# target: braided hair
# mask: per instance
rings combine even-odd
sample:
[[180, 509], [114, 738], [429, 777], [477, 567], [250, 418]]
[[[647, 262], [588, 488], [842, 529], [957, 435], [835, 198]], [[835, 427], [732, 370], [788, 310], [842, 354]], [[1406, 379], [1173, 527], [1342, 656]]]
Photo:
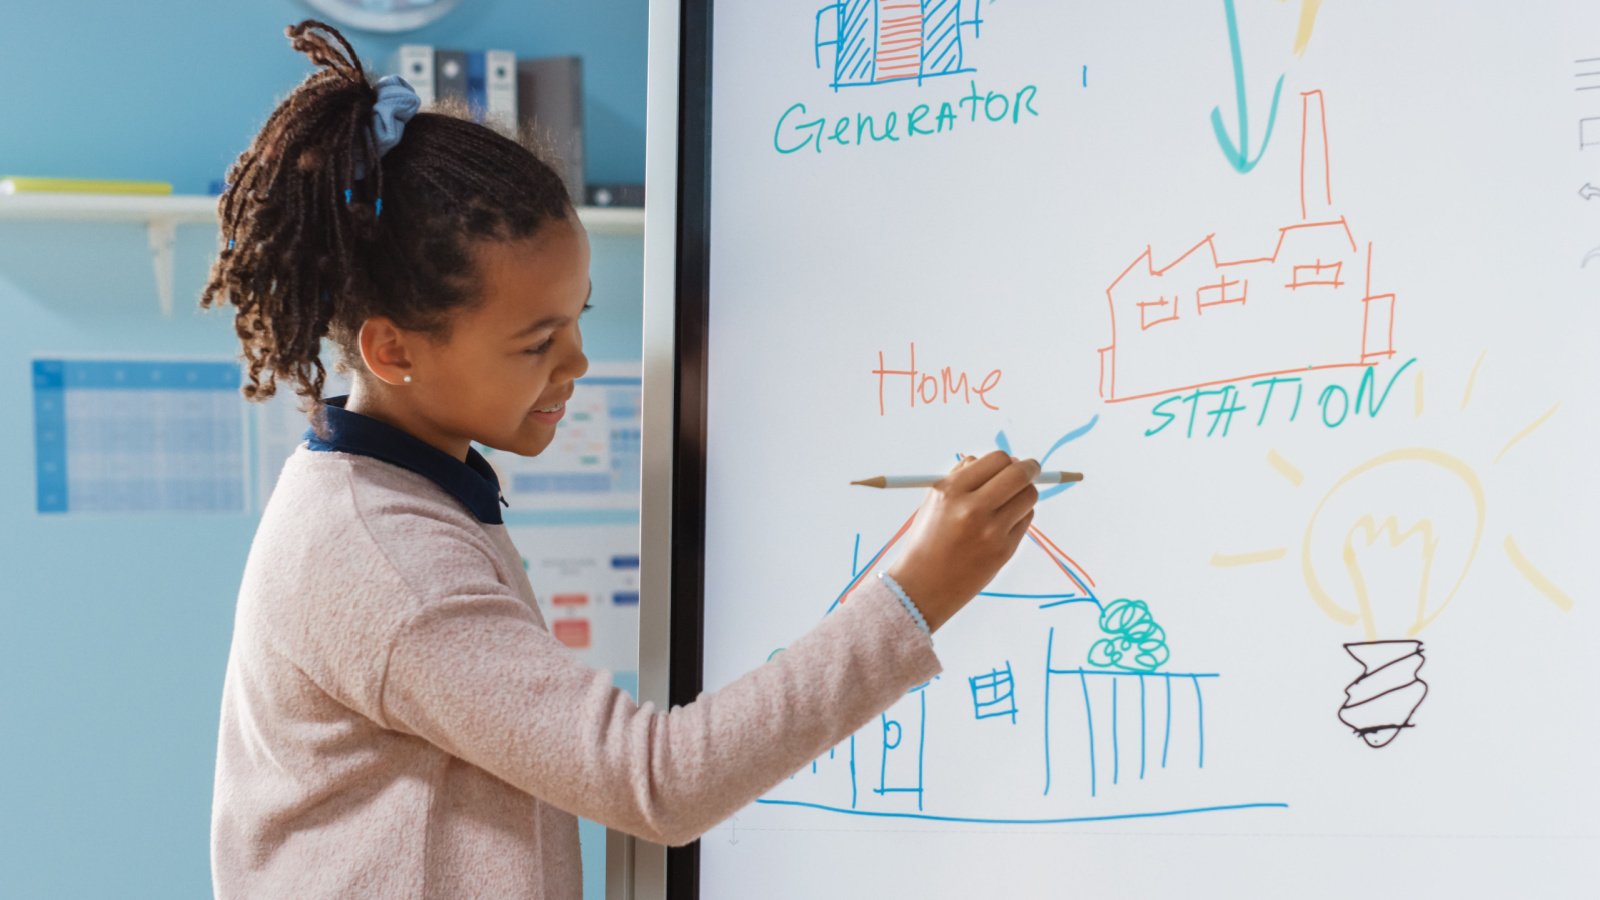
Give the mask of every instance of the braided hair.
[[319, 419], [326, 371], [320, 357], [322, 340], [328, 336], [340, 350], [342, 364], [353, 367], [360, 356], [356, 338], [365, 319], [384, 315], [403, 328], [446, 339], [450, 313], [473, 303], [479, 295], [471, 255], [473, 241], [517, 241], [572, 213], [572, 202], [558, 174], [526, 146], [464, 117], [465, 110], [417, 113], [405, 126], [403, 139], [380, 160], [371, 126], [377, 91], [348, 41], [333, 27], [310, 18], [285, 29], [293, 47], [319, 66], [275, 110], [229, 171], [228, 184], [219, 200], [221, 247], [199, 302], [205, 308], [231, 303], [236, 307], [235, 327], [249, 369], [244, 397], [262, 401], [274, 395], [278, 379], [289, 381]]

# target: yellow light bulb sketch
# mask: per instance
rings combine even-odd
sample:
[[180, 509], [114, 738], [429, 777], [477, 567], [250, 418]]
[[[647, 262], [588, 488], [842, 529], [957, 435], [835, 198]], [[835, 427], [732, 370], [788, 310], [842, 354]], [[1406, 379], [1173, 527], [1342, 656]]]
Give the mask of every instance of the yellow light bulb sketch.
[[[1342, 626], [1360, 626], [1362, 640], [1344, 644], [1345, 651], [1362, 666], [1362, 673], [1346, 688], [1338, 718], [1372, 748], [1387, 746], [1411, 723], [1429, 688], [1419, 675], [1424, 659], [1420, 634], [1457, 600], [1478, 557], [1487, 520], [1488, 492], [1479, 472], [1457, 456], [1433, 447], [1407, 447], [1379, 453], [1337, 478], [1312, 511], [1301, 540], [1300, 567], [1311, 600], [1330, 620]], [[1514, 570], [1562, 612], [1570, 611], [1574, 600], [1534, 565], [1508, 533], [1501, 544]], [[1212, 566], [1230, 567], [1271, 562], [1288, 557], [1288, 548], [1278, 547], [1239, 553], [1215, 553]], [[1494, 464], [1556, 414], [1559, 402], [1512, 436], [1492, 459]], [[1305, 474], [1276, 451], [1268, 451], [1267, 463], [1296, 488], [1305, 484]], [[1480, 355], [1468, 376], [1460, 408], [1466, 411], [1484, 355]], [[1420, 419], [1424, 409], [1422, 372], [1416, 372], [1414, 416]], [[1395, 575], [1407, 571], [1415, 577], [1402, 587]]]
[[[1380, 628], [1372, 594], [1358, 559], [1358, 547], [1386, 542], [1391, 549], [1417, 544], [1423, 560], [1415, 598], [1414, 615], [1405, 626], [1405, 637], [1414, 637], [1441, 614], [1458, 593], [1480, 545], [1486, 513], [1485, 491], [1476, 473], [1460, 459], [1432, 448], [1407, 448], [1384, 453], [1356, 467], [1334, 485], [1313, 512], [1302, 541], [1301, 564], [1306, 583], [1316, 604], [1334, 621], [1345, 625], [1360, 623], [1367, 640], [1376, 640], [1391, 628]], [[1469, 546], [1457, 571], [1443, 595], [1430, 607], [1430, 589], [1437, 583], [1433, 569], [1449, 523], [1425, 516], [1404, 524], [1397, 515], [1376, 516], [1368, 511], [1349, 523], [1345, 533], [1341, 555], [1353, 603], [1341, 604], [1332, 594], [1327, 579], [1320, 576], [1313, 562], [1313, 540], [1320, 518], [1331, 500], [1346, 492], [1358, 490], [1364, 477], [1382, 468], [1414, 462], [1451, 474], [1470, 498], [1474, 512]], [[1377, 598], [1380, 604], [1389, 605], [1401, 598]]]
[[[1405, 448], [1384, 453], [1357, 466], [1334, 484], [1312, 514], [1302, 541], [1301, 566], [1307, 587], [1318, 606], [1336, 623], [1361, 625], [1365, 640], [1343, 645], [1364, 670], [1348, 687], [1338, 717], [1371, 747], [1384, 747], [1409, 727], [1429, 688], [1419, 674], [1425, 660], [1423, 643], [1415, 638], [1447, 608], [1460, 590], [1481, 543], [1486, 509], [1483, 485], [1475, 472], [1458, 458], [1432, 448]], [[1371, 512], [1387, 500], [1378, 488], [1381, 475], [1402, 473], [1412, 482], [1420, 480], [1417, 467], [1428, 473], [1446, 475], [1444, 482], [1470, 499], [1471, 514], [1464, 517], [1441, 510], [1402, 521], [1401, 515]], [[1361, 551], [1377, 547], [1396, 553], [1417, 552], [1414, 589], [1381, 572], [1379, 581], [1389, 589], [1375, 591]], [[1331, 527], [1339, 555], [1340, 579], [1318, 571], [1314, 549], [1320, 544], [1319, 525]], [[1351, 498], [1355, 505], [1342, 522], [1326, 523], [1323, 515], [1337, 498]], [[1461, 543], [1447, 571], [1435, 572], [1441, 553], [1453, 539]], [[1454, 530], [1470, 531], [1470, 535], [1451, 535]], [[1336, 594], [1350, 598], [1342, 604]]]
[[1315, 26], [1321, 0], [1300, 0], [1300, 10], [1294, 46], [1294, 54], [1298, 57], [1303, 55], [1310, 42]]

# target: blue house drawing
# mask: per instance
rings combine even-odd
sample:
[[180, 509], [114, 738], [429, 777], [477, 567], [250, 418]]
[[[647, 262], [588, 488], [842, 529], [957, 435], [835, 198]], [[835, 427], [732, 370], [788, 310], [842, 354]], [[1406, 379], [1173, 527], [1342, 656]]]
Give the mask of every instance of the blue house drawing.
[[[839, 815], [1000, 824], [1049, 824], [1285, 807], [1280, 803], [1236, 797], [1240, 785], [1212, 782], [1206, 742], [1208, 696], [1220, 678], [1217, 672], [1176, 672], [1114, 665], [1089, 651], [1124, 611], [1144, 608], [1139, 601], [1102, 601], [1093, 578], [1036, 525], [1018, 554], [963, 615], [962, 627], [938, 638], [946, 673], [912, 689], [893, 707], [757, 802]], [[881, 563], [912, 522], [908, 520], [879, 550], [863, 560], [858, 537], [852, 576], [828, 610], [838, 607]]]
[[929, 78], [975, 71], [964, 63], [965, 40], [979, 38], [982, 21], [978, 5], [981, 0], [843, 0], [818, 9], [814, 26], [814, 57], [817, 68], [823, 68], [823, 48], [831, 48], [833, 59], [832, 89], [907, 81], [921, 82]]

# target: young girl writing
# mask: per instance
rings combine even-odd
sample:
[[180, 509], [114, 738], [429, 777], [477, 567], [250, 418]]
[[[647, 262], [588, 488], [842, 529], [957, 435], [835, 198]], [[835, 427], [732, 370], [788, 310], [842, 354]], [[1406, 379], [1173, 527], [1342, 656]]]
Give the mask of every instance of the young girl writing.
[[[333, 28], [308, 19], [286, 33], [320, 68], [281, 103], [234, 167], [220, 204], [222, 248], [201, 303], [234, 305], [253, 399], [269, 398], [281, 379], [310, 401], [314, 428], [286, 464], [259, 524], [244, 573], [224, 686], [210, 841], [217, 897], [579, 897], [581, 880], [576, 814], [663, 844], [689, 842], [852, 733], [940, 668], [929, 636], [974, 596], [1012, 554], [1031, 519], [1037, 465], [998, 453], [963, 461], [927, 496], [898, 561], [781, 654], [721, 690], [667, 712], [636, 704], [605, 673], [585, 667], [547, 631], [502, 517], [496, 476], [472, 443], [532, 456], [550, 444], [575, 382], [587, 369], [578, 322], [590, 296], [588, 240], [557, 174], [521, 145], [469, 120], [417, 111], [417, 96], [394, 75], [371, 84], [351, 47]], [[322, 340], [329, 338], [354, 376], [350, 396], [323, 399]], [[791, 602], [778, 583], [748, 584], [752, 603]]]

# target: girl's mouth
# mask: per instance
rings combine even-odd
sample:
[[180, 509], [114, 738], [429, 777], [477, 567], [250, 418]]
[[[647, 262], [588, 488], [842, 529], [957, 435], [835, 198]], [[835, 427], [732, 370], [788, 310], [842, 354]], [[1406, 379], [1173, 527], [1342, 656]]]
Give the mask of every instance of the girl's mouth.
[[549, 406], [531, 409], [528, 416], [544, 424], [553, 425], [559, 423], [564, 416], [566, 400]]

